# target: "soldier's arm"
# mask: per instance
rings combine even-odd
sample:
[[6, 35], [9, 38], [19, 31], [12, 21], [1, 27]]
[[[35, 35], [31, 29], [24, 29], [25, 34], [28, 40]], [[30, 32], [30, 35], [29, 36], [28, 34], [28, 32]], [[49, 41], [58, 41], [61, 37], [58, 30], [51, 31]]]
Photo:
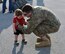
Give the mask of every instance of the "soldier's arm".
[[46, 15], [45, 11], [38, 7], [39, 8], [35, 8], [31, 18], [29, 19], [28, 20], [28, 24], [29, 22], [27, 30], [29, 34], [30, 33], [33, 32], [37, 26], [39, 26], [40, 23], [44, 20], [45, 20], [46, 17], [44, 16]]
[[29, 34], [34, 31], [37, 26], [43, 21], [43, 17], [42, 14], [38, 13], [37, 12], [37, 16], [36, 13], [32, 18], [28, 20], [28, 24], [27, 31]]

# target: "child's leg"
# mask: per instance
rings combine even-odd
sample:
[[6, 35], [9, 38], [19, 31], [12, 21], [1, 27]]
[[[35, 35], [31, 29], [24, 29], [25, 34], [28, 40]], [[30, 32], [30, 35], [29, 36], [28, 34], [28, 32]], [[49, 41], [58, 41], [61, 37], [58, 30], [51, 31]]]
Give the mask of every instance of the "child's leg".
[[24, 34], [21, 34], [22, 38], [22, 40], [25, 39]]
[[14, 44], [18, 46], [19, 45], [18, 40], [18, 35], [15, 35], [15, 39]]
[[15, 35], [15, 41], [18, 41], [18, 35]]
[[15, 39], [14, 44], [18, 46], [19, 45], [18, 40], [19, 31], [17, 29], [15, 33], [14, 31]]
[[22, 38], [22, 43], [23, 41], [26, 45], [27, 41], [25, 39], [25, 38], [24, 34], [21, 34]]

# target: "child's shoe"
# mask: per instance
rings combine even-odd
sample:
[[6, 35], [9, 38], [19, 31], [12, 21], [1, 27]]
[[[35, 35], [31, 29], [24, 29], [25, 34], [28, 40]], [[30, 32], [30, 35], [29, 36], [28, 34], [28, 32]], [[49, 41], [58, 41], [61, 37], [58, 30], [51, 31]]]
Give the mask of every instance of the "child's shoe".
[[27, 42], [24, 38], [22, 41], [22, 43], [27, 44]]
[[16, 41], [15, 40], [14, 45], [18, 46], [20, 44]]

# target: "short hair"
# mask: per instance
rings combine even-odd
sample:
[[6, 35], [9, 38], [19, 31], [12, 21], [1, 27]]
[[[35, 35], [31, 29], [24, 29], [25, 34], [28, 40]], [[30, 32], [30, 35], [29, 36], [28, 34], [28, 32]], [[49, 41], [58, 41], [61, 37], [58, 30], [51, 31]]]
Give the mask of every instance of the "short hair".
[[28, 13], [32, 11], [33, 11], [33, 9], [31, 5], [25, 5], [22, 7], [22, 11]]
[[17, 17], [18, 16], [22, 15], [22, 10], [20, 9], [16, 9], [14, 13]]

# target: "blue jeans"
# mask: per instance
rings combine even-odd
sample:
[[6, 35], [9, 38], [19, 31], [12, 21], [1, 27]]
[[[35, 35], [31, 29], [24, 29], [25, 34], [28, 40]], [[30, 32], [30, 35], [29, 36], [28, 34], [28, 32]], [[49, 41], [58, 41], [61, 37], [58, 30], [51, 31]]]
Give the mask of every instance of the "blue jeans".
[[12, 12], [13, 10], [13, 5], [12, 0], [9, 0], [9, 12]]
[[[6, 1], [8, 0], [3, 0], [2, 12], [4, 13], [6, 8]], [[13, 8], [12, 5], [13, 7], [12, 3], [12, 0], [9, 0], [9, 12], [12, 12]]]

